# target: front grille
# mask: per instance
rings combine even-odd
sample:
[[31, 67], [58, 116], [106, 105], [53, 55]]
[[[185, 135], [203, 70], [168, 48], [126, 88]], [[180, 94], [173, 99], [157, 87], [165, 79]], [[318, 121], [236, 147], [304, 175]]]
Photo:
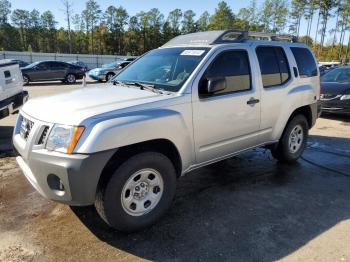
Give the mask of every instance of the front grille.
[[34, 123], [34, 122], [31, 121], [22, 116], [22, 119], [20, 127], [20, 136], [25, 140], [27, 140], [33, 127]]
[[44, 144], [44, 143], [46, 140], [48, 134], [49, 126], [43, 126], [43, 128], [42, 132], [40, 136], [37, 144], [40, 145]]
[[341, 96], [342, 95], [330, 94], [321, 94], [320, 99], [323, 100], [330, 100], [335, 99]]

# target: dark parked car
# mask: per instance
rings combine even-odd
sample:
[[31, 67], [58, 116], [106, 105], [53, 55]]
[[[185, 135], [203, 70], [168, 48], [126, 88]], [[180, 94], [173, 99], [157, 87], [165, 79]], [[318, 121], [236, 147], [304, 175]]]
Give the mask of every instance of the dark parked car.
[[350, 115], [350, 67], [346, 66], [347, 67], [342, 67], [336, 68], [330, 71], [324, 75], [321, 79], [321, 104], [322, 112], [327, 113], [337, 113], [346, 114]]
[[68, 63], [55, 61], [43, 61], [41, 62], [36, 62], [27, 66], [27, 67], [20, 69], [22, 70], [23, 80], [24, 84], [28, 84], [29, 82], [42, 81], [53, 81], [60, 80], [67, 83], [71, 84], [75, 83], [77, 79], [82, 79], [85, 74], [85, 72], [83, 68]]
[[14, 59], [10, 59], [11, 61], [17, 63], [21, 69], [22, 68], [25, 67], [29, 65], [30, 64], [26, 62], [21, 60]]
[[84, 69], [85, 72], [88, 71], [88, 67], [85, 63], [81, 61], [76, 60], [74, 61], [69, 61], [68, 63], [73, 65], [78, 66]]
[[135, 57], [128, 57], [130, 58], [125, 58], [124, 61], [128, 61], [131, 62], [135, 60], [137, 58]]

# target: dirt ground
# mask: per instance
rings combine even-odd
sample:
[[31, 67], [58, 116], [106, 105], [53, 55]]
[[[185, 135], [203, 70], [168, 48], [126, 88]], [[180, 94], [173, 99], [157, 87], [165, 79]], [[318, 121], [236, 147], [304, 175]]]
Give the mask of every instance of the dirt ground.
[[[273, 160], [269, 152], [263, 149], [256, 149], [234, 158], [195, 171], [179, 180], [176, 198], [168, 214], [154, 226], [141, 232], [127, 235], [110, 229], [101, 221], [93, 207], [71, 207], [49, 201], [43, 198], [31, 187], [17, 166], [11, 147], [11, 135], [15, 121], [15, 115], [0, 121], [0, 261], [135, 261], [144, 260], [167, 261], [270, 261], [274, 260], [293, 261], [350, 261], [350, 119], [331, 116], [319, 119], [316, 125], [312, 130], [307, 150], [297, 164], [290, 166], [282, 165]], [[66, 86], [55, 83], [51, 84], [33, 85], [27, 87], [31, 97], [65, 91], [79, 86]]]

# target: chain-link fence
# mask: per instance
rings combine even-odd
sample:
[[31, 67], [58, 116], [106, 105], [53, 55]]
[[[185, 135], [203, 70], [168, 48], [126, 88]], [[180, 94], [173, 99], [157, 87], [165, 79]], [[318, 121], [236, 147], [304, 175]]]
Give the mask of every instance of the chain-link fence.
[[118, 60], [127, 58], [128, 56], [101, 55], [77, 54], [72, 54], [50, 53], [45, 53], [27, 52], [5, 51], [0, 51], [0, 59], [12, 59], [21, 60], [30, 63], [47, 60], [60, 61], [68, 62], [71, 61], [79, 61], [83, 62], [87, 65], [90, 70], [94, 68], [99, 67], [103, 64], [110, 63]]

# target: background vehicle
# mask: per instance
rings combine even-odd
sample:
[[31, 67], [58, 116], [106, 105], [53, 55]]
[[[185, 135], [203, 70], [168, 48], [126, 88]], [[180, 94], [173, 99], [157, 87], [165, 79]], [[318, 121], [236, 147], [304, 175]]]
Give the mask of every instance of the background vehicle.
[[135, 59], [133, 58], [127, 58], [127, 60], [118, 61], [111, 63], [103, 65], [102, 68], [96, 68], [88, 72], [88, 76], [95, 80], [102, 81], [108, 81], [113, 77], [121, 70], [129, 64]]
[[75, 60], [76, 61], [72, 61], [68, 62], [70, 64], [81, 67], [85, 72], [88, 71], [88, 67], [84, 62]]
[[[162, 216], [170, 206], [175, 194], [177, 178], [197, 168], [231, 157], [251, 148], [266, 146], [270, 148], [273, 156], [281, 162], [294, 163], [302, 155], [307, 143], [309, 129], [314, 125], [318, 116], [318, 103], [320, 87], [320, 78], [315, 58], [307, 45], [295, 42], [294, 38], [276, 35], [233, 30], [189, 34], [176, 37], [160, 48], [150, 51], [123, 70], [106, 85], [75, 90], [68, 93], [28, 102], [21, 111], [12, 140], [20, 155], [17, 161], [27, 179], [44, 197], [72, 205], [89, 205], [95, 203], [96, 210], [108, 225], [123, 231], [134, 231], [149, 226]], [[251, 37], [265, 38], [273, 41], [251, 40]], [[29, 131], [24, 132], [22, 126], [33, 126]], [[274, 41], [281, 39], [292, 42]]]
[[5, 117], [14, 112], [27, 101], [28, 97], [28, 91], [23, 91], [23, 87], [22, 78], [18, 63], [11, 60], [0, 60], [0, 119]]
[[321, 98], [320, 96], [321, 103], [322, 113], [332, 113], [345, 114], [350, 115], [350, 67], [348, 66], [336, 68], [323, 75], [321, 79]]
[[19, 66], [21, 68], [25, 67], [29, 65], [30, 64], [26, 62], [21, 60], [11, 59], [11, 61], [16, 62]]
[[41, 62], [36, 62], [27, 66], [27, 67], [21, 69], [23, 77], [24, 84], [27, 84], [31, 82], [42, 81], [55, 81], [60, 80], [67, 83], [71, 84], [75, 83], [77, 79], [82, 79], [86, 72], [81, 67], [73, 65], [68, 63], [56, 61], [43, 61]]
[[321, 76], [322, 76], [330, 70], [324, 65], [319, 65], [319, 71]]

